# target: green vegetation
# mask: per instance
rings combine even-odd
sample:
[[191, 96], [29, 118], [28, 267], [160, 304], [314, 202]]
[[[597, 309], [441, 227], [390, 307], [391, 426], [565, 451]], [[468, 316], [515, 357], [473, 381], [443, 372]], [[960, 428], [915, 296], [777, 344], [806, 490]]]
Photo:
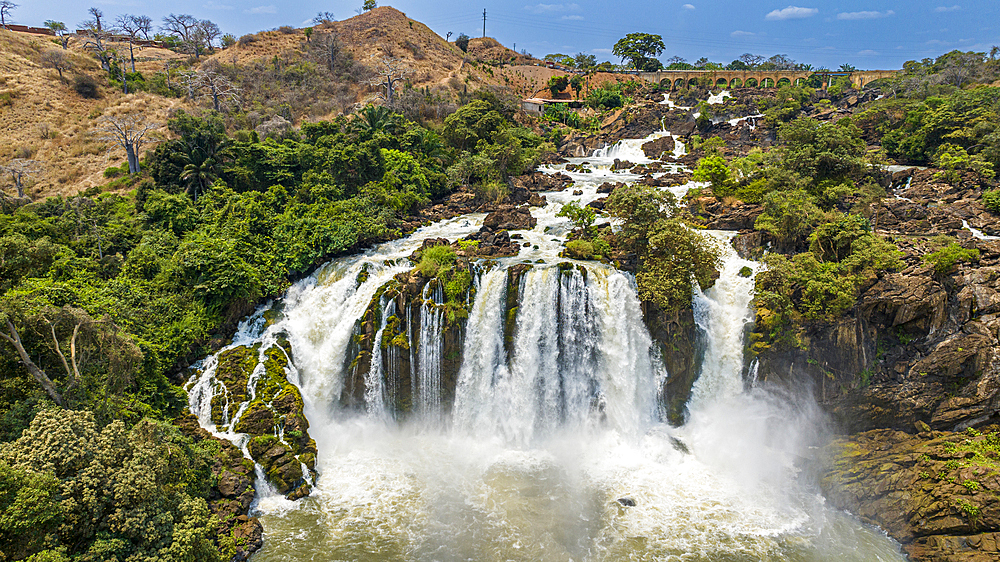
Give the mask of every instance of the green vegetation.
[[983, 193], [982, 200], [984, 207], [988, 210], [996, 214], [1000, 214], [1000, 189], [995, 189]]
[[614, 45], [612, 51], [614, 55], [620, 57], [623, 61], [628, 60], [631, 67], [638, 70], [647, 71], [654, 71], [662, 68], [662, 63], [655, 57], [664, 51], [665, 46], [661, 36], [653, 34], [635, 32], [628, 34]]
[[169, 424], [144, 419], [128, 429], [120, 419], [100, 428], [91, 412], [50, 409], [41, 410], [21, 436], [0, 451], [0, 550], [6, 559], [78, 560], [147, 560], [152, 561], [223, 560], [214, 542], [217, 519], [210, 512], [204, 498], [212, 481], [211, 466], [214, 442], [209, 440], [194, 443]]
[[[198, 473], [196, 490], [179, 463], [213, 463], [204, 454], [156, 448], [173, 442], [184, 451], [194, 447], [162, 421], [175, 418], [186, 405], [185, 393], [169, 379], [219, 344], [261, 299], [281, 294], [291, 282], [332, 257], [401, 235], [402, 219], [461, 184], [502, 198], [508, 177], [531, 168], [544, 144], [539, 136], [514, 124], [510, 107], [487, 93], [460, 109], [432, 131], [388, 109], [371, 107], [331, 122], [307, 123], [261, 140], [255, 131], [238, 130], [229, 135], [221, 115], [209, 112], [197, 117], [179, 111], [167, 125], [172, 137], [146, 154], [141, 174], [127, 175], [120, 166], [108, 168], [109, 186], [128, 195], [89, 190], [86, 195], [5, 206], [0, 214], [0, 336], [0, 440], [13, 441], [34, 423], [75, 411], [91, 420], [94, 430], [80, 454], [101, 459], [100, 478], [122, 476], [120, 484], [91, 479], [85, 484], [102, 487], [81, 505], [59, 470], [52, 481], [43, 464], [25, 464], [4, 452], [0, 457], [0, 525], [14, 525], [2, 540], [22, 540], [18, 525], [30, 525], [38, 531], [17, 544], [0, 544], [5, 557], [63, 557], [67, 560], [210, 560], [226, 549], [204, 504], [212, 476]], [[460, 316], [473, 280], [467, 271], [455, 271], [453, 251], [446, 247], [427, 252], [448, 296], [450, 321]], [[149, 486], [123, 473], [124, 468], [154, 479]], [[160, 432], [148, 448], [135, 432], [150, 432]], [[118, 442], [131, 442], [136, 448], [116, 453]], [[29, 495], [38, 509], [22, 513]], [[130, 509], [141, 510], [135, 515], [108, 515]], [[110, 430], [127, 437], [99, 437]], [[148, 486], [134, 493], [125, 486]]]
[[718, 250], [674, 216], [676, 209], [674, 198], [670, 193], [642, 185], [628, 185], [616, 189], [608, 199], [605, 209], [609, 216], [624, 221], [621, 231], [613, 237], [612, 246], [619, 250], [638, 254], [640, 263], [636, 276], [640, 298], [653, 302], [663, 310], [676, 310], [690, 304], [693, 294], [693, 281], [703, 290], [709, 289], [718, 275]]
[[978, 249], [966, 249], [956, 243], [952, 243], [937, 251], [922, 257], [923, 261], [927, 262], [933, 265], [935, 272], [939, 275], [943, 275], [949, 273], [957, 264], [962, 263], [975, 262], [979, 260], [980, 254]]

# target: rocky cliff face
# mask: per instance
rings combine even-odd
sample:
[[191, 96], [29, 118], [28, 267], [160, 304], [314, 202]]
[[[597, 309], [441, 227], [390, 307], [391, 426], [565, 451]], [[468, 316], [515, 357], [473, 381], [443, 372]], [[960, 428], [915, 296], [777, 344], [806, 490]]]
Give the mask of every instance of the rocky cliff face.
[[[877, 216], [876, 229], [893, 238], [905, 253], [906, 269], [870, 281], [860, 295], [855, 309], [836, 322], [803, 325], [798, 348], [766, 351], [760, 355], [759, 376], [770, 381], [810, 380], [818, 399], [849, 432], [888, 427], [907, 431], [918, 420], [936, 429], [953, 431], [997, 421], [1000, 397], [1000, 241], [977, 239], [961, 222], [981, 224], [984, 229], [998, 228], [996, 219], [979, 204], [980, 185], [954, 187], [934, 182], [932, 171], [918, 171], [898, 197], [885, 200]], [[941, 274], [921, 258], [934, 250], [933, 236], [951, 236], [965, 248], [979, 250], [978, 262], [962, 263]], [[896, 183], [907, 182], [907, 177], [896, 177]]]
[[920, 562], [985, 562], [1000, 559], [1000, 498], [996, 493], [1000, 488], [1000, 428], [993, 426], [984, 433], [974, 430], [959, 433], [931, 431], [926, 425], [920, 424], [916, 435], [888, 429], [870, 431], [833, 442], [825, 450], [828, 464], [821, 481], [825, 495], [833, 505], [856, 514], [864, 521], [880, 526], [901, 543], [912, 560]]

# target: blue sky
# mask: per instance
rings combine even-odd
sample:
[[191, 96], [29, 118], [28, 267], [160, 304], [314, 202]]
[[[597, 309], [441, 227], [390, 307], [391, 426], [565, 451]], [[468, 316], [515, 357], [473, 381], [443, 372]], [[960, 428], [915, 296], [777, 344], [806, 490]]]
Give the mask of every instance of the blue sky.
[[[609, 52], [617, 39], [634, 30], [662, 35], [667, 47], [661, 58], [678, 55], [692, 62], [703, 55], [716, 62], [727, 63], [746, 51], [764, 55], [784, 54], [797, 61], [835, 68], [845, 62], [860, 68], [899, 68], [904, 61], [936, 56], [953, 49], [988, 51], [992, 45], [1000, 45], [1000, 0], [911, 0], [903, 3], [872, 0], [795, 0], [734, 2], [719, 0], [642, 1], [544, 0], [540, 3], [482, 0], [475, 4], [461, 0], [395, 0], [390, 5], [425, 23], [441, 35], [464, 32], [474, 37], [482, 35], [482, 9], [487, 9], [486, 35], [539, 57], [556, 52], [570, 54], [585, 52], [597, 55], [598, 59], [619, 62]], [[330, 11], [340, 20], [354, 15], [362, 0], [325, 2], [314, 0], [283, 2], [279, 0], [174, 0], [166, 3], [143, 0], [54, 0], [30, 2], [23, 0], [12, 16], [16, 23], [39, 26], [46, 18], [66, 22], [70, 28], [87, 18], [86, 9], [93, 4], [110, 16], [122, 13], [146, 14], [157, 21], [169, 12], [186, 13], [217, 22], [224, 31], [238, 35], [284, 25], [302, 26], [319, 11]]]

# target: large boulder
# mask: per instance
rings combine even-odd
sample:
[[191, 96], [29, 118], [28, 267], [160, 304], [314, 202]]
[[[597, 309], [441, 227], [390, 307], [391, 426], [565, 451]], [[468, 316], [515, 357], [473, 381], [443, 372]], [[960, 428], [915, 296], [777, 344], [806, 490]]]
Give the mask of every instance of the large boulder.
[[641, 147], [646, 157], [655, 160], [662, 159], [665, 152], [668, 156], [672, 154], [675, 147], [675, 140], [670, 136], [665, 136], [643, 144]]
[[532, 228], [537, 224], [537, 220], [532, 216], [528, 207], [524, 206], [515, 207], [511, 206], [503, 206], [488, 215], [484, 220], [483, 225], [492, 230], [527, 230]]

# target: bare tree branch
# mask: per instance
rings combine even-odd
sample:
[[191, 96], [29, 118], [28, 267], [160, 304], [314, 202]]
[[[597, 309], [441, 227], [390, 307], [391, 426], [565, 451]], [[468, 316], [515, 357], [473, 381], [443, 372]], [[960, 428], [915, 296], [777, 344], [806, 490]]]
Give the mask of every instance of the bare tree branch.
[[99, 138], [101, 140], [115, 143], [126, 151], [129, 167], [131, 175], [140, 172], [138, 155], [141, 147], [146, 140], [146, 136], [149, 132], [159, 128], [160, 124], [146, 121], [144, 117], [137, 113], [130, 113], [123, 116], [105, 116], [100, 119], [105, 125], [98, 131], [104, 134]]
[[10, 319], [6, 319], [7, 333], [0, 332], [0, 337], [13, 345], [19, 356], [20, 361], [26, 368], [35, 380], [39, 383], [54, 402], [61, 407], [64, 405], [62, 397], [52, 381], [40, 367], [32, 361], [24, 347], [19, 334], [16, 328]]
[[386, 104], [391, 106], [394, 101], [397, 84], [411, 74], [412, 70], [407, 65], [406, 61], [395, 57], [389, 56], [376, 57], [378, 56], [373, 54], [371, 58], [374, 63], [374, 68], [376, 75], [367, 82], [370, 86], [380, 86], [382, 90], [379, 95], [385, 102]]
[[41, 170], [43, 164], [39, 161], [21, 158], [14, 158], [5, 165], [0, 165], [0, 171], [11, 174], [13, 180], [18, 193], [18, 197], [25, 197], [24, 190], [24, 180], [33, 176]]

